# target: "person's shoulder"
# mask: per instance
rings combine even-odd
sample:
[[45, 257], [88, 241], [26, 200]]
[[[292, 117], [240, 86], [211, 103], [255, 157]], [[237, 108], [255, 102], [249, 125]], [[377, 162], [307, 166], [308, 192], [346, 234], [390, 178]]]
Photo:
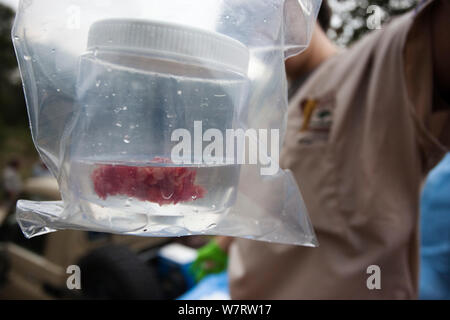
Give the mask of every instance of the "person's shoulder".
[[[374, 60], [382, 61], [387, 58], [392, 61], [400, 68], [404, 45], [409, 30], [414, 20], [416, 12], [412, 11], [393, 19], [384, 25], [378, 30], [374, 30], [347, 48], [343, 49], [337, 54], [321, 64], [310, 76], [301, 89], [298, 94], [302, 96], [302, 92], [319, 96], [331, 91], [339, 90], [340, 87], [350, 83], [352, 78], [356, 80], [352, 83], [356, 86], [359, 83], [358, 78], [363, 77], [363, 74], [370, 75], [374, 64]], [[382, 62], [376, 65], [383, 66]]]

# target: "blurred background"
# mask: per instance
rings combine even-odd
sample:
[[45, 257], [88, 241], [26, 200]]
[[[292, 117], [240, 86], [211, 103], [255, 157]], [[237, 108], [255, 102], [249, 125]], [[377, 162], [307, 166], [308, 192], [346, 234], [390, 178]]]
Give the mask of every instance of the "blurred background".
[[[124, 237], [77, 231], [63, 231], [27, 240], [22, 235], [16, 223], [13, 215], [16, 199], [55, 200], [59, 197], [55, 182], [41, 162], [31, 140], [25, 102], [10, 33], [18, 0], [0, 0], [0, 205], [0, 298], [13, 299], [65, 299], [93, 297], [98, 298], [176, 298], [193, 286], [193, 280], [189, 279], [183, 266], [197, 254], [196, 250], [207, 242], [209, 238], [195, 237], [174, 240], [166, 239]], [[367, 26], [368, 20], [380, 18], [380, 23], [384, 23], [393, 17], [413, 9], [417, 4], [417, 0], [329, 0], [333, 13], [327, 35], [341, 47], [347, 47], [367, 33], [372, 31]], [[98, 286], [81, 292], [66, 290], [67, 266], [73, 264], [90, 266], [85, 270], [92, 270], [91, 274], [82, 276], [88, 279], [94, 279]], [[127, 263], [118, 262], [117, 256], [122, 256]], [[153, 278], [165, 278], [156, 284]], [[153, 265], [158, 258], [158, 265]], [[73, 285], [77, 285], [75, 278]]]

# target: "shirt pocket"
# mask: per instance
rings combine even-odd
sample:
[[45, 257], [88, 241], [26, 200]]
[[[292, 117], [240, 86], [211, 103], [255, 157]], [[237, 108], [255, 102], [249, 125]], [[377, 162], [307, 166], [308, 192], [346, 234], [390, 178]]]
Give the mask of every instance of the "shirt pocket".
[[312, 222], [316, 230], [327, 230], [339, 228], [339, 209], [338, 178], [335, 158], [329, 137], [332, 124], [332, 115], [335, 101], [327, 96], [326, 99], [316, 100], [316, 105], [313, 112], [305, 110], [305, 101], [301, 101], [299, 105], [290, 107], [299, 109], [291, 109], [289, 115], [285, 141], [280, 158], [282, 168], [291, 170], [302, 194]]

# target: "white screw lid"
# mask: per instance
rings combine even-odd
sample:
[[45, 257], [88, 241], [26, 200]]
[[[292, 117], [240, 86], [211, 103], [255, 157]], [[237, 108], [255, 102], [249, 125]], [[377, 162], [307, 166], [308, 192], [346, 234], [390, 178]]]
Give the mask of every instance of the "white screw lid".
[[146, 53], [157, 52], [161, 54], [174, 55], [181, 55], [185, 57], [192, 58], [221, 65], [239, 73], [247, 74], [249, 61], [249, 52], [246, 46], [234, 39], [225, 35], [181, 25], [161, 22], [141, 20], [119, 19], [100, 20], [92, 25], [89, 31], [88, 44], [88, 50], [103, 49]]

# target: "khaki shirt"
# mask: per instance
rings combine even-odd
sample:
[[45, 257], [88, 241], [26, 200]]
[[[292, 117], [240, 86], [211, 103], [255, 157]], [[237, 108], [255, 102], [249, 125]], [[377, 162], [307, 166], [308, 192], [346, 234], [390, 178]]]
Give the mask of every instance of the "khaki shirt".
[[[419, 199], [421, 183], [429, 169], [439, 161], [450, 144], [450, 129], [449, 112], [431, 113], [432, 107], [440, 102], [433, 98], [430, 28], [430, 2], [420, 9], [394, 20], [382, 29], [374, 32], [347, 51], [328, 60], [316, 70], [293, 98], [289, 108], [287, 133], [281, 157], [282, 167], [292, 170], [303, 196], [320, 243], [320, 248], [299, 247], [239, 239], [231, 245], [229, 271], [231, 296], [235, 299], [406, 299], [417, 297], [418, 273], [418, 229]], [[372, 265], [380, 266], [381, 290], [369, 290], [367, 286], [368, 273], [367, 268]]]

